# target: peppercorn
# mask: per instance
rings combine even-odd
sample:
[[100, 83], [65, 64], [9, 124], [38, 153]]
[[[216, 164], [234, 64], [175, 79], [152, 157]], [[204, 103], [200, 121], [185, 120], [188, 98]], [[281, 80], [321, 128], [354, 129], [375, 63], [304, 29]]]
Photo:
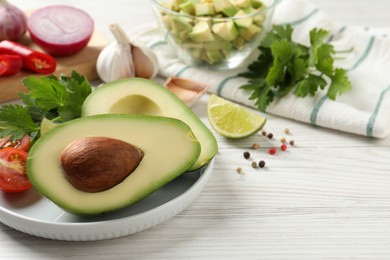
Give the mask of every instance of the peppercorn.
[[260, 168], [264, 168], [265, 166], [265, 162], [266, 161], [263, 160], [259, 161], [258, 165]]
[[287, 150], [287, 146], [288, 145], [285, 144], [281, 145], [280, 149], [283, 151], [286, 151]]
[[267, 132], [264, 130], [262, 130], [262, 135], [265, 136], [267, 135]]
[[286, 142], [286, 138], [284, 137], [283, 137], [280, 139], [281, 143], [285, 143]]
[[290, 142], [289, 142], [292, 147], [295, 143], [294, 140], [290, 140]]
[[257, 168], [257, 163], [254, 161], [252, 161], [252, 166], [253, 168]]
[[249, 159], [250, 157], [250, 153], [247, 151], [246, 150], [243, 154], [243, 155], [245, 159]]
[[274, 155], [276, 152], [276, 148], [272, 147], [274, 148], [270, 148], [268, 151], [268, 152], [270, 155]]
[[236, 170], [237, 173], [240, 174], [243, 172], [242, 168], [241, 167], [237, 167]]
[[287, 127], [284, 132], [287, 134], [291, 133], [290, 132], [290, 131]]
[[253, 143], [252, 145], [252, 149], [256, 149], [260, 148], [260, 145], [257, 143]]
[[270, 133], [266, 136], [270, 139], [274, 138], [273, 137], [273, 134], [271, 133]]

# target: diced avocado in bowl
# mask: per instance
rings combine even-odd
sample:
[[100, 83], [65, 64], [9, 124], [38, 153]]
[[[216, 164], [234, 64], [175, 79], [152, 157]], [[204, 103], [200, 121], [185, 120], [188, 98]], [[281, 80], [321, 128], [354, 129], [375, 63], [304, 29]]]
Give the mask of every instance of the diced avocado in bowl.
[[152, 0], [157, 19], [162, 30], [169, 45], [173, 47], [178, 56], [186, 63], [190, 65], [196, 65], [210, 67], [218, 69], [227, 69], [234, 68], [242, 64], [259, 45], [264, 35], [271, 28], [271, 22], [276, 0]]

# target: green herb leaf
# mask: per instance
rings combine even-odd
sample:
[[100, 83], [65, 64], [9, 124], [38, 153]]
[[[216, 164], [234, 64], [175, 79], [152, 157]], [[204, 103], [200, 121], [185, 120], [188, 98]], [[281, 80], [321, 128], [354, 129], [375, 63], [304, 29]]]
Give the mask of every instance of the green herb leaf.
[[330, 100], [335, 100], [337, 95], [340, 95], [345, 93], [351, 90], [352, 88], [351, 84], [348, 79], [346, 72], [344, 69], [337, 68], [335, 71], [334, 75], [332, 77], [332, 81], [327, 93], [328, 98], [332, 99]]
[[314, 61], [314, 65], [317, 70], [323, 73], [329, 77], [333, 74], [333, 65], [334, 61], [333, 57], [334, 51], [333, 46], [329, 44], [320, 44], [322, 45], [315, 46], [313, 50], [314, 55], [313, 59]]
[[68, 121], [81, 116], [81, 111], [82, 105], [87, 96], [91, 93], [92, 88], [87, 79], [76, 72], [72, 72], [70, 77], [62, 75], [58, 78], [53, 75], [41, 77], [28, 76], [23, 82], [27, 88], [28, 92], [19, 94], [24, 105], [5, 105], [0, 107], [0, 137], [11, 136], [13, 140], [21, 138], [26, 134], [39, 138], [40, 124], [43, 118], [60, 122]]
[[59, 115], [63, 121], [68, 121], [80, 117], [81, 113], [82, 105], [87, 96], [91, 93], [91, 87], [89, 81], [85, 77], [81, 76], [75, 72], [73, 72], [71, 77], [60, 76], [60, 82], [62, 82], [64, 86], [67, 90], [68, 94], [65, 99], [64, 106], [58, 109]]
[[298, 55], [293, 58], [291, 66], [291, 73], [293, 78], [297, 81], [302, 80], [307, 74], [308, 67], [308, 63], [307, 60]]
[[263, 54], [259, 56], [258, 60], [255, 61], [248, 66], [248, 71], [245, 72], [239, 75], [240, 76], [252, 79], [261, 78], [265, 78], [271, 66], [272, 66], [273, 58], [271, 51], [269, 48], [262, 48], [261, 46], [260, 50]]
[[295, 47], [293, 43], [292, 42], [285, 39], [281, 39], [281, 40], [276, 41], [272, 44], [271, 48], [271, 52], [274, 58], [274, 60], [278, 59], [281, 62], [286, 64], [289, 60], [290, 61], [295, 53]]
[[273, 87], [278, 86], [282, 78], [283, 79], [284, 79], [286, 70], [285, 69], [285, 64], [278, 59], [273, 60], [273, 64], [269, 71], [269, 72], [266, 78], [266, 82], [268, 86]]
[[310, 32], [310, 42], [312, 46], [320, 45], [324, 43], [329, 34], [329, 31], [322, 29], [317, 28], [313, 28]]
[[266, 35], [259, 48], [261, 52], [257, 60], [248, 66], [248, 71], [239, 75], [249, 79], [248, 84], [240, 87], [251, 92], [250, 99], [255, 101], [257, 107], [264, 112], [269, 104], [276, 97], [281, 98], [292, 91], [296, 96], [301, 97], [311, 96], [315, 95], [318, 89], [323, 89], [330, 83], [327, 94], [330, 99], [335, 99], [337, 95], [343, 94], [352, 88], [344, 69], [334, 68], [334, 47], [330, 44], [326, 42], [329, 32], [323, 29], [314, 28], [310, 32], [310, 46], [305, 46], [292, 40], [293, 29], [291, 25], [275, 25], [270, 32]]
[[50, 110], [64, 105], [64, 101], [67, 94], [66, 89], [60, 84], [56, 78], [51, 76], [47, 77], [41, 77], [29, 76], [23, 80], [24, 85], [26, 86], [29, 91], [29, 96], [34, 99], [37, 106], [43, 111], [50, 111]]
[[33, 133], [34, 132], [39, 131], [39, 127], [33, 120], [26, 108], [20, 105], [5, 105], [0, 108], [0, 138], [11, 136], [11, 139], [14, 140], [23, 138], [24, 135]]
[[261, 46], [266, 48], [270, 48], [274, 42], [282, 39], [286, 39], [287, 41], [291, 41], [292, 39], [293, 27], [290, 25], [284, 25], [286, 26], [278, 25], [274, 25], [272, 29], [272, 33], [268, 33], [263, 40]]
[[319, 88], [323, 89], [326, 85], [327, 84], [325, 80], [320, 76], [309, 74], [308, 77], [298, 83], [295, 90], [294, 94], [299, 97], [305, 97], [308, 95], [314, 96], [318, 88]]
[[62, 75], [58, 78], [53, 75], [39, 78], [32, 76], [26, 78], [23, 82], [29, 91], [29, 94], [21, 94], [21, 97], [28, 109], [33, 115], [34, 120], [40, 121], [45, 117], [51, 120], [55, 118], [59, 121], [64, 122], [80, 117], [82, 105], [85, 99], [91, 93], [91, 86], [88, 80], [84, 77], [73, 71], [70, 77]]
[[19, 95], [26, 108], [34, 121], [39, 121], [45, 116], [45, 112], [36, 105], [36, 100], [26, 93], [19, 93]]

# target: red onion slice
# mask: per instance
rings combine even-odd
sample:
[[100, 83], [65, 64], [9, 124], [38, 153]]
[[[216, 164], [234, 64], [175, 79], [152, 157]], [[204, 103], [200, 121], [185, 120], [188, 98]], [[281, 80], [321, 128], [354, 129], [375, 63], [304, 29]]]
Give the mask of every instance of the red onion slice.
[[28, 20], [27, 24], [32, 40], [46, 52], [54, 56], [64, 56], [74, 54], [82, 50], [88, 43], [92, 35], [94, 28], [94, 23], [91, 17], [85, 12], [79, 9], [70, 6], [62, 5], [55, 5], [42, 8], [34, 12]]

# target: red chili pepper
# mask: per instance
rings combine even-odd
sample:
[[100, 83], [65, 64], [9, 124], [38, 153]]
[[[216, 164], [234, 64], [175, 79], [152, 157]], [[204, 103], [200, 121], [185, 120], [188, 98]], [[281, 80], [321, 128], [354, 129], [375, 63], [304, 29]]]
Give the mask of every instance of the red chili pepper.
[[15, 74], [21, 70], [22, 66], [22, 59], [20, 56], [16, 55], [3, 54], [2, 56], [0, 53], [0, 76], [11, 76]]
[[56, 68], [56, 63], [55, 59], [51, 56], [45, 53], [39, 52], [18, 43], [6, 40], [0, 42], [0, 54], [5, 54], [18, 55], [22, 57], [23, 63], [23, 68], [42, 74], [48, 74], [54, 72]]

